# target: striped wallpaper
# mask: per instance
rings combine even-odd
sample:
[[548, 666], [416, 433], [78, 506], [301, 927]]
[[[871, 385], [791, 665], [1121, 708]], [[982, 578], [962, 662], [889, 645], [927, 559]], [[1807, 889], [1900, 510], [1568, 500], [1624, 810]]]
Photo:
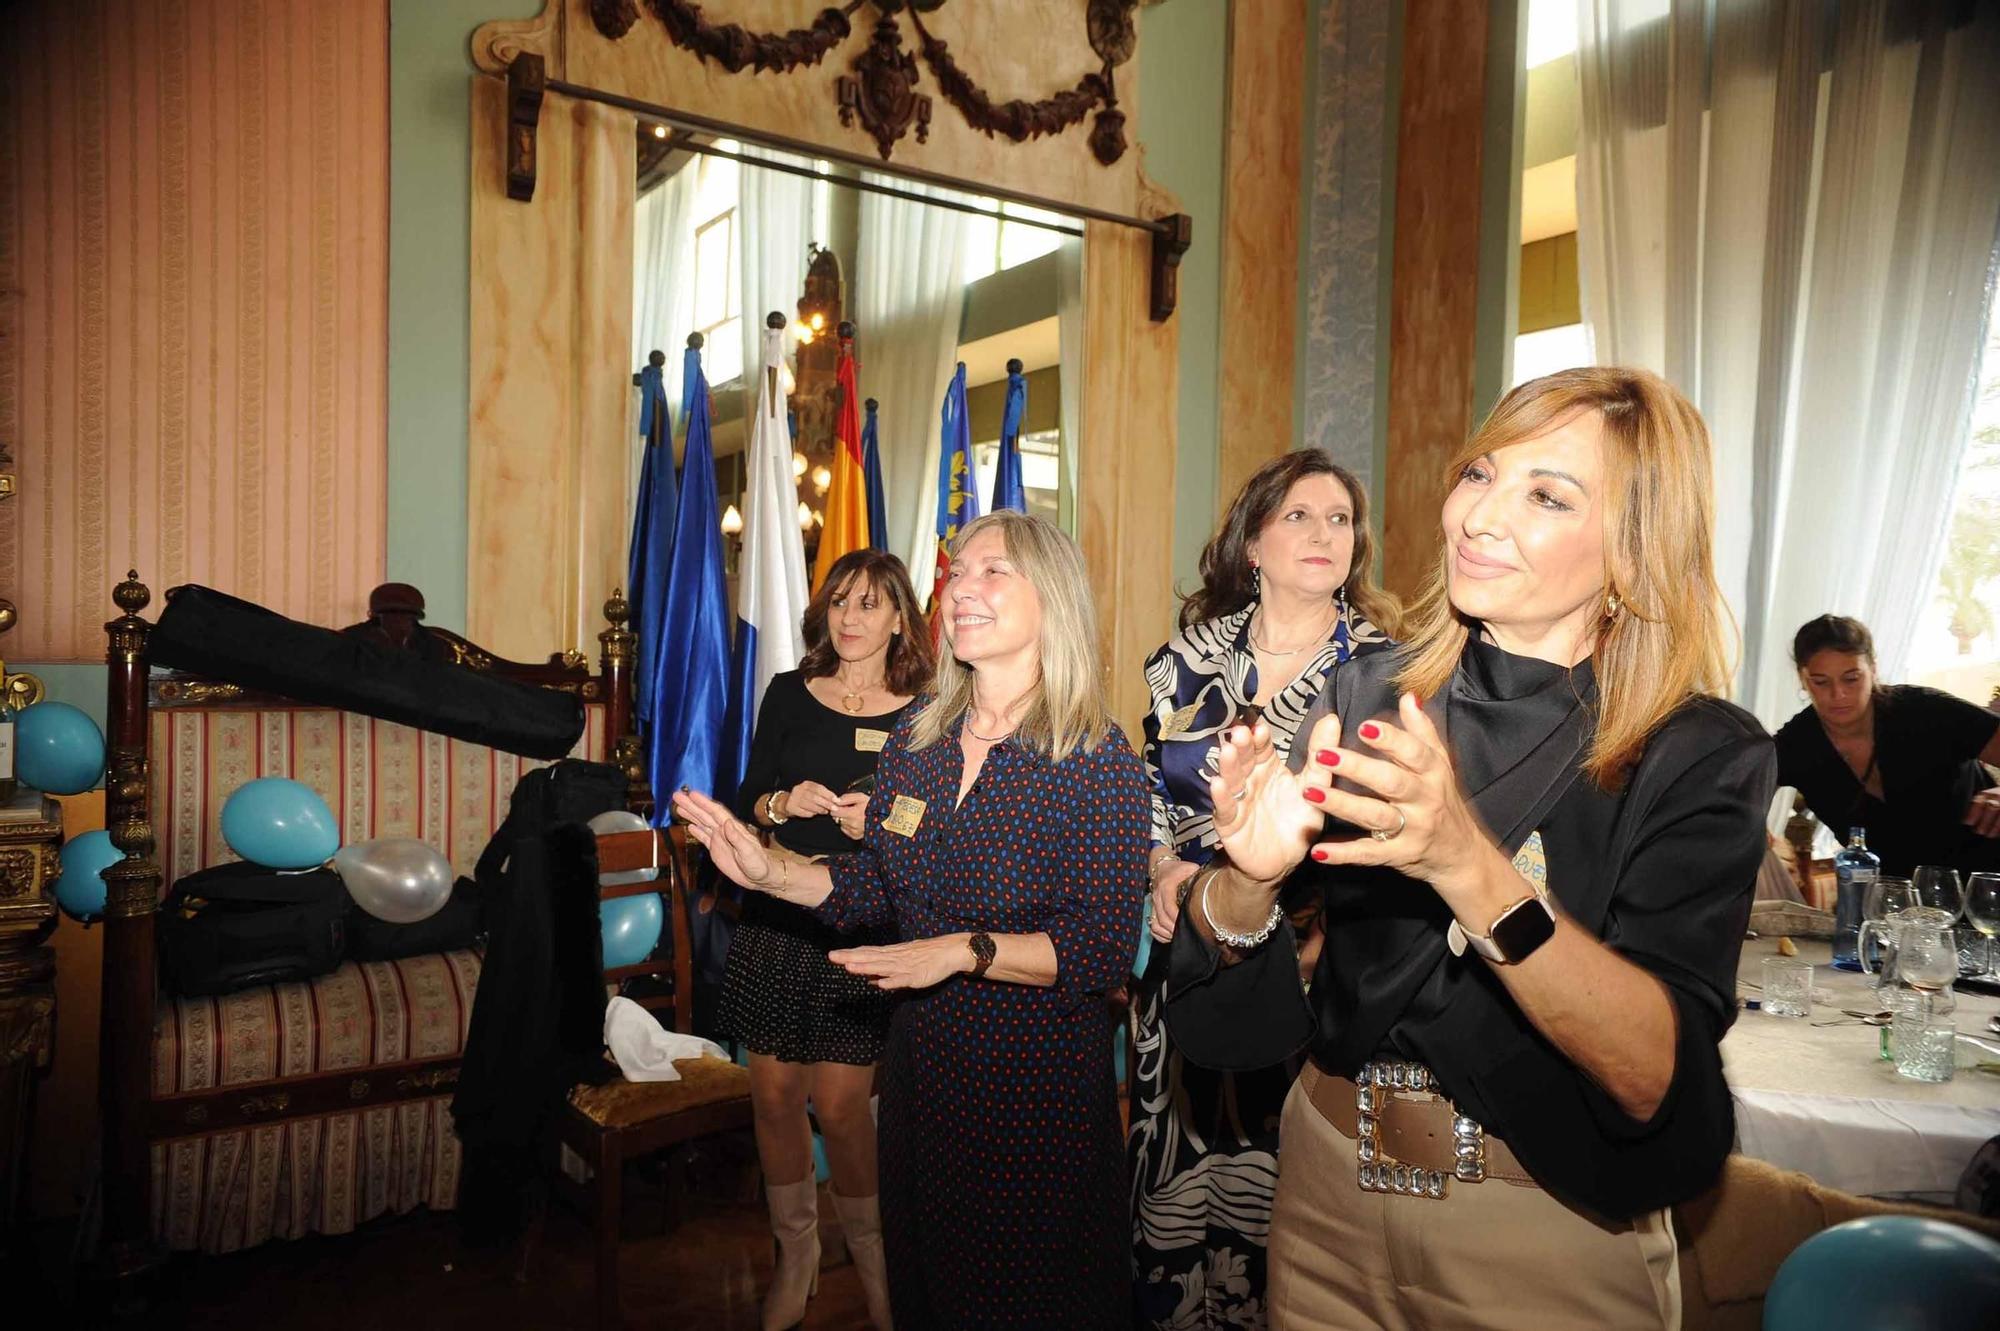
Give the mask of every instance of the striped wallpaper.
[[0, 13], [0, 437], [13, 454], [18, 494], [0, 505], [0, 592], [20, 608], [21, 624], [0, 641], [0, 656], [27, 661], [102, 660], [110, 589], [131, 566], [156, 590], [184, 581], [202, 581], [313, 623], [356, 621], [384, 564], [387, 169], [387, 0], [24, 0]]

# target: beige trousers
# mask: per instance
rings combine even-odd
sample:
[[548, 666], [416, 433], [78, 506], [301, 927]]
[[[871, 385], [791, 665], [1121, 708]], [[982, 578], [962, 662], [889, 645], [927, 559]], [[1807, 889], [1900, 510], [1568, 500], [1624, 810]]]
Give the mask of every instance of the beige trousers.
[[1281, 1166], [1268, 1245], [1270, 1326], [1276, 1331], [1336, 1331], [1486, 1328], [1528, 1331], [1621, 1331], [1625, 1328], [1678, 1331], [1681, 1319], [1677, 1257], [1667, 1212], [1659, 1211], [1626, 1224], [1610, 1225], [1585, 1217], [1536, 1187], [1490, 1180], [1476, 1184], [1454, 1183], [1441, 1201], [1362, 1191], [1357, 1184], [1355, 1142], [1337, 1131], [1308, 1100], [1302, 1083], [1321, 1074], [1309, 1064], [1285, 1102], [1281, 1124]]

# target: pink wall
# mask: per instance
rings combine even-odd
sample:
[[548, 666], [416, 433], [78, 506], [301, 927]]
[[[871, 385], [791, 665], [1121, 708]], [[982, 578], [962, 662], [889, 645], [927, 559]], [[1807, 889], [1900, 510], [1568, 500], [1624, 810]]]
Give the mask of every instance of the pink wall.
[[0, 139], [0, 442], [12, 448], [19, 493], [0, 505], [0, 592], [18, 605], [22, 622], [0, 642], [0, 654], [16, 660], [102, 660], [110, 589], [131, 566], [155, 589], [198, 580], [322, 625], [358, 619], [384, 565], [387, 224], [387, 0], [32, 0], [0, 16], [7, 115]]

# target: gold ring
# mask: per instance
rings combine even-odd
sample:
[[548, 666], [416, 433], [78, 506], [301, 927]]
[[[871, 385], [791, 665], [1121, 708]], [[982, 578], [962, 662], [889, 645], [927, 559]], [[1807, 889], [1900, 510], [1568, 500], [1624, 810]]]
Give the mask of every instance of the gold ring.
[[1398, 818], [1398, 824], [1392, 829], [1374, 829], [1370, 830], [1370, 836], [1378, 841], [1385, 842], [1393, 839], [1401, 833], [1407, 826], [1407, 816], [1399, 809], [1392, 805], [1391, 809], [1395, 812]]

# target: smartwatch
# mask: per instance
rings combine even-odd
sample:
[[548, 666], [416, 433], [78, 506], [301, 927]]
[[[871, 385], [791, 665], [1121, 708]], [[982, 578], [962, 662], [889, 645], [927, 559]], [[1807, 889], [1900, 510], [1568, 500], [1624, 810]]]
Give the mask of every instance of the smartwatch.
[[1547, 900], [1539, 894], [1531, 894], [1512, 904], [1495, 919], [1484, 936], [1467, 932], [1454, 920], [1448, 930], [1448, 940], [1454, 955], [1461, 955], [1467, 945], [1490, 963], [1505, 965], [1518, 964], [1549, 940], [1555, 932], [1555, 914]]

